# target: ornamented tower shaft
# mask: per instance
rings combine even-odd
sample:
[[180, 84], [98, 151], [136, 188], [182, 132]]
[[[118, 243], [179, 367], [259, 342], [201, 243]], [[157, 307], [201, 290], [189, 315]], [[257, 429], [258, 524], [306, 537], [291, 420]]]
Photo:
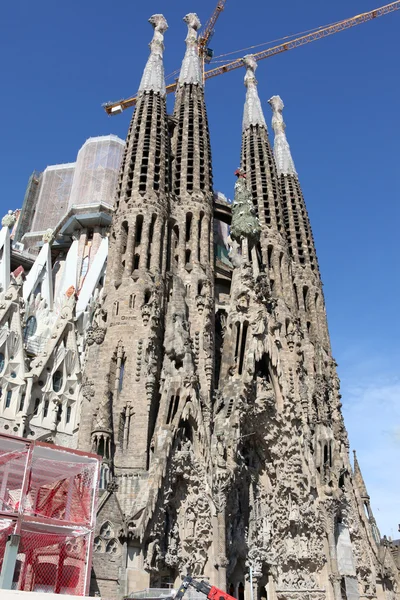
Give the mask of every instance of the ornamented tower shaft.
[[[282, 275], [288, 271], [282, 263], [284, 256], [284, 236], [281, 201], [278, 178], [265, 120], [257, 90], [257, 82], [255, 76], [257, 64], [253, 56], [248, 54], [243, 60], [246, 67], [245, 84], [247, 89], [242, 126], [242, 138], [241, 165], [246, 175], [247, 181], [259, 219], [263, 231], [257, 253], [261, 269], [266, 268], [272, 290], [281, 296], [284, 291], [287, 297], [290, 293], [288, 278]], [[253, 253], [252, 262], [255, 262]]]
[[[104, 329], [105, 337], [100, 345], [93, 345], [89, 354], [85, 372], [83, 415], [94, 414], [94, 422], [83, 418], [80, 428], [80, 445], [103, 453], [108, 462], [112, 454], [117, 473], [146, 469], [149, 461], [150, 441], [158, 409], [159, 374], [162, 360], [162, 340], [166, 259], [166, 227], [169, 210], [169, 141], [167, 125], [164, 73], [162, 58], [164, 33], [168, 26], [162, 15], [155, 15], [149, 19], [154, 28], [154, 36], [150, 45], [151, 53], [142, 77], [136, 109], [131, 122], [121, 169], [115, 211], [110, 238], [109, 263], [103, 304], [97, 312], [96, 326]], [[104, 373], [99, 376], [99, 365], [105, 366]], [[89, 401], [94, 407], [88, 410]]]
[[213, 248], [213, 197], [211, 155], [208, 122], [205, 105], [202, 72], [198, 51], [197, 31], [201, 24], [196, 14], [189, 13], [184, 20], [189, 28], [185, 43], [187, 47], [179, 78], [174, 110], [175, 129], [172, 139], [172, 180], [171, 223], [172, 232], [171, 273], [180, 278], [185, 287], [190, 331], [194, 346], [195, 360], [198, 367], [200, 385], [208, 414], [211, 409], [211, 386], [213, 378], [214, 281], [213, 272], [214, 263]]
[[277, 170], [280, 181], [284, 230], [288, 251], [292, 264], [293, 286], [295, 301], [295, 306], [301, 317], [303, 329], [321, 344], [330, 353], [330, 345], [322, 287], [313, 237], [308, 215], [303, 196], [285, 132], [285, 125], [282, 113], [284, 106], [280, 96], [274, 96], [268, 101], [273, 111], [272, 124], [275, 133], [274, 146], [274, 153]]

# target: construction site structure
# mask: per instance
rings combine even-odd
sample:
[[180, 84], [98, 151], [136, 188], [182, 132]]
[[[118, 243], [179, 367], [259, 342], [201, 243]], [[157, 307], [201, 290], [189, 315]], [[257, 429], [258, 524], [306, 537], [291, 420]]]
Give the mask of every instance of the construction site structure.
[[[94, 535], [91, 593], [114, 600], [147, 588], [176, 588], [185, 574], [206, 580], [239, 600], [398, 600], [399, 572], [391, 550], [382, 542], [357, 458], [351, 466], [336, 364], [332, 356], [317, 252], [294, 160], [286, 136], [282, 101], [278, 95], [268, 101], [272, 110], [273, 148], [271, 144], [256, 81], [257, 62], [251, 54], [245, 57], [245, 88], [240, 165], [232, 203], [213, 191], [211, 147], [203, 85], [202, 57], [199, 55], [197, 14], [186, 14], [186, 49], [178, 81], [173, 117], [167, 115], [163, 65], [164, 37], [168, 24], [161, 14], [150, 17], [154, 31], [121, 163], [113, 209], [107, 172], [115, 157], [104, 160], [102, 151], [87, 161], [86, 152], [91, 152], [90, 142], [78, 157], [65, 214], [58, 217], [54, 230], [42, 232], [35, 255], [10, 244], [14, 213], [4, 217], [0, 234], [0, 430], [101, 455], [100, 494]], [[90, 173], [98, 155], [106, 180], [99, 198]], [[25, 272], [14, 261], [22, 259], [28, 264]], [[40, 198], [33, 187], [27, 196]]]
[[92, 551], [98, 494], [99, 457], [94, 455], [0, 433], [0, 589], [3, 598], [4, 590], [28, 591], [83, 596], [89, 593]]

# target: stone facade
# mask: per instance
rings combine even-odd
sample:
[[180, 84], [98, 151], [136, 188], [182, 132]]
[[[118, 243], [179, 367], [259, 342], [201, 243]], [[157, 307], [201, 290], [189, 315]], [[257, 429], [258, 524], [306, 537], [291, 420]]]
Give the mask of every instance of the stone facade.
[[[154, 33], [126, 143], [110, 232], [97, 228], [96, 253], [78, 295], [67, 274], [75, 256], [85, 257], [86, 230], [78, 234], [66, 254], [57, 294], [59, 310], [54, 309], [49, 235], [26, 280], [19, 271], [7, 282], [7, 265], [0, 261], [3, 290], [0, 299], [0, 348], [3, 358], [3, 385], [19, 387], [25, 399], [21, 410], [3, 405], [1, 419], [23, 435], [28, 434], [98, 452], [103, 458], [101, 489], [94, 553], [92, 593], [113, 599], [144, 588], [175, 586], [186, 573], [206, 578], [240, 600], [251, 598], [273, 600], [355, 600], [362, 597], [391, 600], [397, 597], [399, 572], [392, 553], [382, 544], [356, 457], [351, 467], [335, 361], [332, 357], [321, 281], [311, 229], [299, 181], [285, 133], [282, 99], [271, 97], [275, 145], [272, 149], [257, 89], [254, 58], [247, 55], [241, 161], [232, 206], [213, 194], [211, 152], [201, 68], [197, 47], [198, 17], [189, 13], [186, 52], [178, 82], [173, 116], [167, 116], [163, 64], [164, 34], [168, 26], [162, 14], [150, 18]], [[225, 231], [213, 221], [233, 218], [228, 258], [214, 252], [214, 231]], [[28, 330], [29, 316], [40, 314], [46, 343], [27, 357], [27, 345], [35, 340]], [[68, 403], [74, 401], [74, 420], [66, 431]], [[106, 281], [102, 287], [107, 241], [109, 245]], [[7, 244], [8, 224], [4, 223], [0, 244]], [[50, 424], [43, 426], [44, 405]], [[40, 408], [41, 425], [34, 426]], [[61, 389], [56, 383], [62, 370]], [[40, 294], [33, 292], [40, 281]]]

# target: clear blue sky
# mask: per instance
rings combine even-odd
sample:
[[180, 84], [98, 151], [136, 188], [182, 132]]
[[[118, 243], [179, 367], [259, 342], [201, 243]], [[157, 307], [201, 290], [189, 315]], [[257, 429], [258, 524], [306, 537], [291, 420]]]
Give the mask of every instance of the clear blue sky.
[[[288, 137], [310, 214], [324, 283], [333, 350], [342, 380], [343, 408], [352, 448], [356, 447], [381, 532], [396, 537], [397, 525], [400, 521], [398, 468], [400, 463], [399, 291], [399, 193], [398, 176], [400, 127], [399, 106], [399, 49], [400, 11], [260, 63], [257, 75], [266, 117], [270, 123], [269, 97], [277, 93], [284, 99]], [[182, 16], [196, 10], [204, 24], [217, 0], [163, 0], [134, 1], [72, 0], [66, 4], [49, 0], [23, 0], [3, 4], [0, 43], [2, 90], [1, 133], [2, 137], [1, 184], [1, 211], [21, 206], [27, 181], [33, 169], [43, 170], [47, 165], [75, 160], [77, 151], [87, 137], [113, 133], [125, 138], [131, 114], [110, 118], [101, 109], [102, 102], [132, 95], [138, 87], [152, 32], [147, 20], [152, 13], [162, 12], [168, 20], [165, 61], [167, 75], [181, 66], [186, 29]], [[228, 0], [211, 45], [217, 55], [299, 32], [376, 8], [380, 0], [338, 0], [334, 2], [287, 0], [283, 2]], [[242, 69], [209, 81], [206, 91], [213, 152], [215, 187], [231, 198], [240, 152], [242, 107], [245, 95]]]

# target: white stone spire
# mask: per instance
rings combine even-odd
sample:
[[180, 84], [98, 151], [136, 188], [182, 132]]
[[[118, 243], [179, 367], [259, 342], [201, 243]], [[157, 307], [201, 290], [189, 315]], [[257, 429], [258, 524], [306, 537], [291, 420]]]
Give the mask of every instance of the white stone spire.
[[242, 129], [243, 131], [247, 129], [252, 125], [259, 125], [267, 128], [257, 89], [257, 81], [255, 75], [255, 71], [257, 67], [257, 63], [253, 55], [249, 54], [243, 58], [243, 62], [246, 67], [246, 72], [244, 80], [245, 86], [247, 87], [246, 98], [244, 109]]
[[182, 86], [185, 84], [196, 84], [201, 86], [203, 85], [202, 72], [198, 50], [198, 45], [197, 32], [201, 25], [199, 18], [196, 13], [190, 13], [185, 16], [183, 20], [187, 23], [188, 29], [186, 40], [186, 51], [181, 68], [178, 85]]
[[282, 99], [278, 96], [274, 96], [268, 101], [273, 111], [272, 126], [275, 134], [274, 143], [274, 153], [278, 174], [291, 175], [297, 176], [297, 174], [288, 143], [285, 132], [285, 125], [282, 113], [284, 106]]
[[164, 33], [168, 28], [167, 22], [163, 15], [159, 14], [155, 14], [148, 20], [154, 28], [154, 33], [153, 38], [150, 44], [150, 54], [145, 68], [143, 74], [139, 88], [139, 93], [152, 91], [160, 94], [164, 96], [166, 95], [163, 59], [164, 43]]

